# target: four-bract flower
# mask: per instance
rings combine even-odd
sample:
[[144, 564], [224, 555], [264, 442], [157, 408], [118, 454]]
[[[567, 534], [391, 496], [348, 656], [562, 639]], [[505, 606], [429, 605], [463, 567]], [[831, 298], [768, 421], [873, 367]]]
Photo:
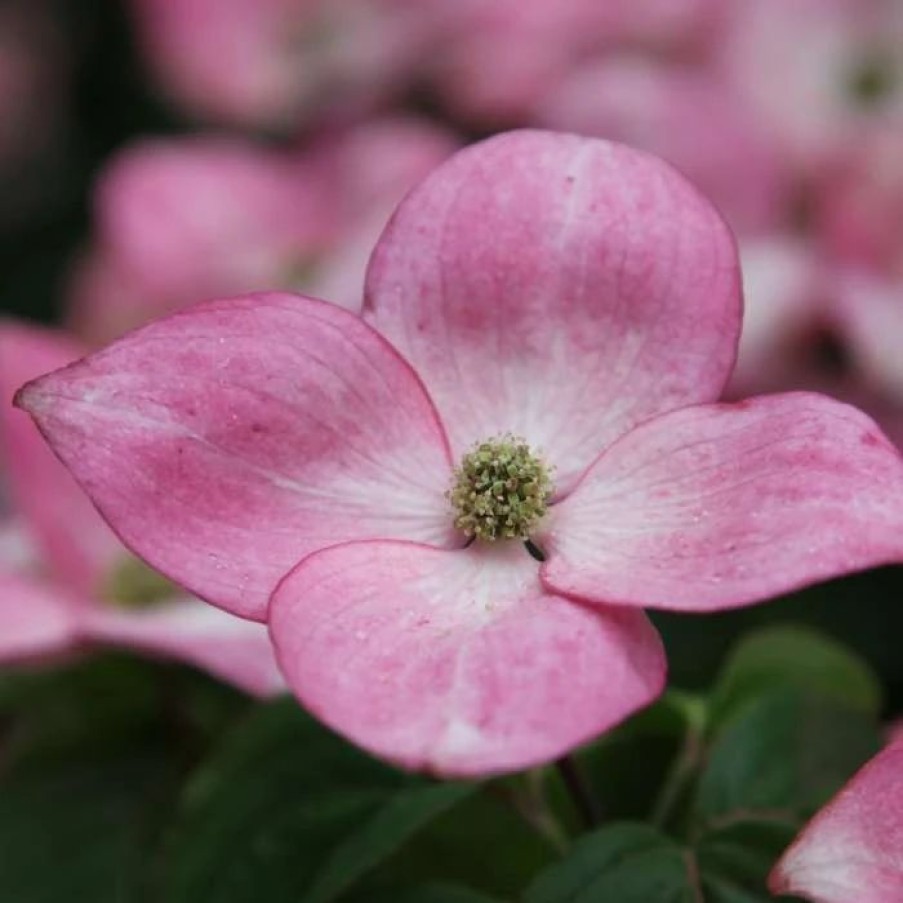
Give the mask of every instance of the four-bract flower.
[[354, 742], [404, 766], [450, 775], [493, 773], [547, 761], [613, 725], [660, 693], [665, 678], [664, 651], [642, 607], [701, 612], [740, 606], [833, 574], [901, 558], [903, 542], [903, 461], [871, 421], [853, 408], [810, 394], [776, 395], [732, 405], [715, 404], [732, 367], [742, 313], [733, 238], [712, 206], [666, 163], [621, 146], [565, 134], [525, 131], [501, 135], [460, 152], [408, 195], [385, 230], [369, 263], [363, 319], [326, 303], [291, 294], [260, 294], [204, 303], [141, 329], [80, 362], [27, 385], [18, 398], [127, 544], [156, 567], [215, 604], [252, 619], [267, 619], [288, 683], [306, 707]]

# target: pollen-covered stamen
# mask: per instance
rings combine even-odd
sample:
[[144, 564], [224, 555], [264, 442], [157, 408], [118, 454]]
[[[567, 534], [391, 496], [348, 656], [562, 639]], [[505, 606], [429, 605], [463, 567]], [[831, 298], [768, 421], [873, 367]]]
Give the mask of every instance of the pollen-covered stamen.
[[526, 539], [545, 513], [553, 489], [547, 466], [529, 447], [523, 439], [509, 434], [479, 443], [466, 455], [454, 473], [454, 484], [447, 494], [455, 512], [455, 526], [470, 536], [485, 540], [510, 539]]

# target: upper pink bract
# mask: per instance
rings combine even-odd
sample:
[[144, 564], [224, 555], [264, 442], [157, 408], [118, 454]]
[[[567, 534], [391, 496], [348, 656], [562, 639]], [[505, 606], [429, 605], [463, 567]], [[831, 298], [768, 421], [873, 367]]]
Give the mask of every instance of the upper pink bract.
[[769, 882], [773, 892], [791, 894], [819, 903], [898, 903], [903, 897], [903, 739], [898, 737], [856, 775], [850, 782], [809, 824], [776, 866]]
[[[206, 303], [147, 326], [102, 351], [24, 387], [19, 399], [125, 542], [158, 568], [221, 607], [269, 622], [283, 670], [303, 704], [359, 745], [408, 767], [458, 775], [499, 772], [547, 761], [616, 723], [660, 693], [666, 671], [662, 647], [641, 606], [706, 610], [749, 604], [815, 579], [900, 558], [903, 546], [903, 461], [871, 421], [854, 409], [812, 394], [774, 396], [736, 405], [716, 404], [734, 363], [741, 313], [737, 254], [731, 234], [711, 205], [666, 163], [626, 147], [564, 134], [524, 130], [496, 137], [458, 153], [407, 196], [384, 231], [368, 266], [364, 317], [294, 294], [260, 294]], [[539, 566], [517, 542], [464, 544], [445, 496], [455, 463], [475, 442], [509, 432], [521, 436], [554, 467], [555, 504], [531, 536], [548, 558]]]

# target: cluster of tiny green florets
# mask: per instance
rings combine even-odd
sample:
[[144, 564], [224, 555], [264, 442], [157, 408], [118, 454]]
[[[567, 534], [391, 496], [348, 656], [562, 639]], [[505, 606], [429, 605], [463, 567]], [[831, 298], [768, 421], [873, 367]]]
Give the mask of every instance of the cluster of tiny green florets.
[[547, 467], [521, 438], [506, 435], [477, 444], [466, 456], [454, 473], [454, 483], [447, 495], [455, 511], [455, 526], [468, 535], [485, 540], [526, 538], [546, 511], [552, 488]]
[[151, 607], [164, 600], [173, 598], [178, 592], [177, 588], [166, 578], [138, 559], [127, 555], [110, 572], [101, 590], [102, 597], [112, 606], [125, 609], [135, 609]]

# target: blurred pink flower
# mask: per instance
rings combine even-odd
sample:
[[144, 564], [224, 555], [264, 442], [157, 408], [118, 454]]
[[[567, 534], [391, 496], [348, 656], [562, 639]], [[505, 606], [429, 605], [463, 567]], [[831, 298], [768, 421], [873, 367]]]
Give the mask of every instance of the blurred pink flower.
[[770, 888], [774, 893], [792, 894], [819, 903], [898, 903], [903, 897], [903, 862], [900, 852], [903, 847], [903, 738], [897, 737], [856, 775], [840, 793], [819, 812], [780, 860], [770, 879]]
[[730, 13], [717, 46], [723, 78], [758, 117], [790, 161], [800, 167], [803, 175], [809, 179], [822, 167], [857, 144], [861, 127], [873, 119], [903, 112], [903, 56], [899, 51], [903, 37], [903, 7], [891, 0], [734, 0], [726, 5]]
[[240, 139], [213, 138], [157, 139], [137, 143], [114, 158], [101, 176], [95, 194], [96, 239], [93, 246], [78, 264], [69, 292], [70, 322], [76, 332], [94, 342], [109, 340], [133, 326], [197, 300], [263, 288], [291, 288], [320, 294], [322, 283], [335, 303], [359, 306], [365, 261], [389, 212], [406, 190], [454, 150], [452, 141], [443, 131], [414, 120], [378, 120], [321, 139], [301, 151], [274, 151]]
[[433, 0], [433, 8], [444, 13], [446, 38], [436, 52], [431, 73], [441, 97], [457, 115], [495, 128], [509, 126], [529, 118], [538, 100], [579, 60], [589, 53], [609, 45], [610, 30], [599, 28], [599, 4], [588, 0], [568, 0], [552, 4], [544, 0], [462, 0], [453, 4], [443, 0]]
[[253, 694], [266, 695], [283, 689], [270, 642], [262, 626], [230, 616], [173, 587], [169, 596], [143, 608], [118, 608], [114, 580], [139, 564], [115, 538], [88, 499], [47, 447], [29, 418], [10, 406], [11, 395], [22, 380], [69, 363], [83, 352], [61, 335], [8, 321], [0, 326], [0, 448], [14, 508], [22, 521], [7, 521], [0, 559], [0, 664], [54, 658], [91, 645], [112, 645], [133, 648], [152, 655], [187, 661]]
[[871, 271], [858, 268], [836, 268], [831, 276], [835, 302], [835, 317], [845, 341], [850, 370], [860, 397], [859, 402], [877, 418], [891, 438], [903, 449], [903, 356], [899, 353], [903, 336], [903, 280], [890, 281]]
[[320, 117], [364, 112], [381, 99], [407, 86], [411, 71], [420, 64], [433, 33], [430, 19], [424, 17], [422, 0], [230, 0], [130, 0], [139, 43], [163, 92], [190, 114], [200, 119], [253, 128], [292, 131]]
[[328, 188], [328, 204], [335, 217], [335, 227], [328, 246], [319, 258], [311, 258], [308, 270], [285, 287], [336, 303], [350, 310], [359, 311], [362, 301], [366, 266], [374, 246], [394, 209], [405, 194], [459, 147], [458, 138], [437, 126], [415, 118], [386, 117], [368, 121], [331, 136], [327, 135], [309, 145], [304, 152], [317, 181]]
[[[889, 279], [897, 279], [903, 287], [903, 109], [898, 120], [874, 122], [870, 128], [857, 130], [855, 146], [835, 165], [816, 198], [814, 227], [828, 254], [838, 262], [869, 268]], [[899, 306], [903, 307], [903, 289]]]
[[743, 242], [741, 249], [745, 305], [743, 329], [735, 369], [726, 394], [731, 399], [764, 392], [804, 390], [824, 392], [867, 411], [897, 445], [903, 449], [903, 366], [899, 352], [899, 339], [903, 332], [903, 297], [899, 287], [864, 269], [840, 266], [811, 241], [785, 234]]
[[[624, 147], [569, 135], [527, 131], [499, 136], [460, 152], [406, 197], [385, 230], [367, 269], [365, 320], [335, 306], [289, 294], [258, 294], [199, 305], [139, 330], [78, 364], [27, 385], [18, 398], [118, 532], [146, 560], [216, 604], [247, 617], [267, 618], [289, 686], [312, 712], [358, 744], [401, 765], [454, 775], [491, 773], [545, 762], [613, 725], [660, 693], [665, 677], [664, 651], [642, 607], [701, 612], [746, 605], [812, 581], [902, 557], [903, 461], [870, 420], [856, 410], [814, 394], [781, 395], [729, 405], [716, 404], [733, 364], [742, 313], [736, 253], [731, 234], [711, 205], [666, 163]], [[499, 530], [518, 505], [508, 478], [485, 497], [469, 490], [464, 468], [477, 466], [473, 443], [489, 442], [491, 460], [509, 436], [523, 437], [527, 488], [556, 487], [514, 532], [530, 538], [541, 565], [516, 541], [466, 540], [460, 528], [481, 518]]]
[[825, 264], [811, 243], [797, 235], [775, 232], [768, 236], [745, 240], [740, 243], [744, 297], [744, 316], [737, 361], [729, 386], [731, 398], [767, 392], [807, 389], [835, 393], [849, 374], [834, 371], [832, 361], [822, 359], [820, 343], [841, 339]]
[[440, 94], [456, 114], [495, 129], [534, 120], [534, 114], [549, 93], [576, 68], [603, 58], [610, 52], [637, 49], [688, 58], [699, 44], [705, 44], [720, 16], [720, 0], [649, 0], [641, 4], [630, 0], [561, 0], [555, 3], [544, 0], [432, 0], [437, 20], [442, 21], [442, 41], [433, 54], [432, 73]]
[[537, 112], [537, 121], [546, 126], [621, 141], [659, 155], [686, 174], [719, 208], [732, 227], [744, 234], [758, 234], [784, 224], [793, 193], [789, 173], [766, 131], [761, 128], [759, 121], [714, 75], [701, 67], [675, 66], [632, 55], [614, 54], [574, 70], [546, 95]]

